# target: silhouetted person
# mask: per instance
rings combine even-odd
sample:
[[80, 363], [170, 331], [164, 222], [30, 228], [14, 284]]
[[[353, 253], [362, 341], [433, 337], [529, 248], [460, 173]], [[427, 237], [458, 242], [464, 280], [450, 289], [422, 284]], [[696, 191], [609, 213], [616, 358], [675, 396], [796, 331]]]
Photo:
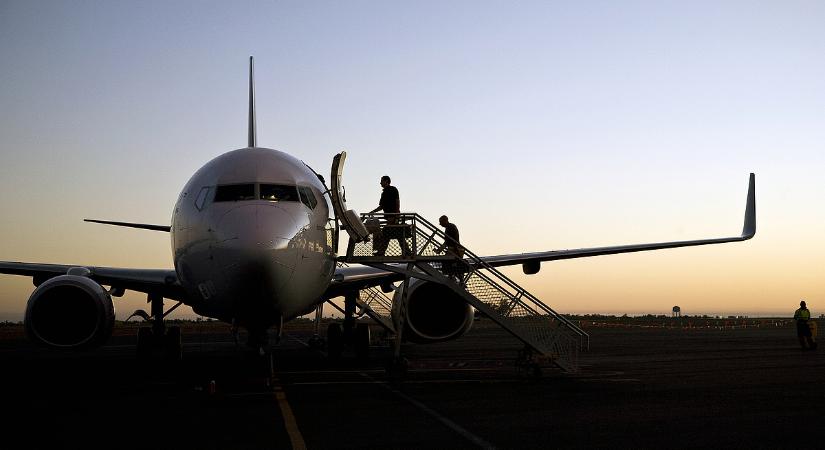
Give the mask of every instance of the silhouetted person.
[[[464, 250], [460, 243], [459, 231], [456, 225], [449, 222], [447, 215], [442, 215], [439, 219], [439, 224], [445, 228], [445, 233], [447, 237], [442, 245], [435, 249], [435, 253], [440, 253], [446, 250], [447, 255], [453, 256], [457, 258], [463, 258]], [[443, 268], [444, 273], [450, 276], [458, 277], [460, 267], [460, 263], [453, 261], [444, 261]]]
[[391, 180], [389, 176], [385, 175], [380, 178], [380, 184], [383, 189], [379, 202], [379, 205], [373, 210], [369, 212], [371, 214], [380, 211], [388, 214], [393, 213], [400, 213], [400, 198], [398, 190], [393, 186], [391, 186]]
[[382, 231], [380, 238], [375, 239], [374, 244], [374, 254], [379, 255], [384, 255], [390, 239], [397, 239], [404, 255], [407, 256], [410, 252], [406, 242], [404, 228], [399, 226], [400, 221], [398, 215], [400, 212], [400, 197], [397, 188], [391, 185], [391, 180], [389, 176], [385, 175], [380, 178], [380, 184], [383, 189], [378, 207], [368, 213], [371, 214], [380, 211], [384, 211], [387, 225]]
[[797, 335], [801, 346], [803, 350], [807, 349], [812, 350], [816, 348], [816, 343], [813, 341], [810, 328], [808, 322], [810, 319], [810, 311], [806, 308], [806, 303], [804, 300], [800, 302], [800, 308], [797, 309], [794, 314], [794, 318], [796, 322]]

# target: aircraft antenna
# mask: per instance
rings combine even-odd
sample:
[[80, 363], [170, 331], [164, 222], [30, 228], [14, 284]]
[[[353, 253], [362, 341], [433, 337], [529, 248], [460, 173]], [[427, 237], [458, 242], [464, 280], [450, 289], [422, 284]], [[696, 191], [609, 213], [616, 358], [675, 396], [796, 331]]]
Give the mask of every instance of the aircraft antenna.
[[248, 140], [248, 147], [256, 147], [256, 120], [255, 113], [254, 90], [254, 60], [253, 56], [250, 56], [249, 67], [249, 107]]

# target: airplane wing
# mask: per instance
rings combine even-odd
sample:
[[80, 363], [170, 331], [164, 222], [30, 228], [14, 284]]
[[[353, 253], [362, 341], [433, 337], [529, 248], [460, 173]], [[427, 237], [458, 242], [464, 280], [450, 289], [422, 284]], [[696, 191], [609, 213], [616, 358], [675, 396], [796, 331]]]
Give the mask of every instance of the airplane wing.
[[755, 175], [751, 173], [749, 179], [749, 185], [746, 204], [743, 229], [740, 235], [732, 237], [641, 244], [577, 249], [528, 253], [480, 257], [483, 261], [493, 266], [502, 266], [520, 264], [538, 263], [548, 261], [588, 257], [613, 254], [646, 251], [682, 247], [715, 244], [748, 240], [754, 236], [756, 231], [755, 204]]
[[109, 221], [94, 219], [84, 219], [85, 222], [95, 223], [102, 224], [118, 226], [141, 229], [145, 229], [154, 231], [171, 232], [171, 226], [163, 225], [158, 225], [138, 223], [125, 222], [113, 221]]
[[[523, 264], [525, 273], [532, 274], [538, 272], [541, 262], [548, 261], [579, 258], [624, 253], [646, 251], [682, 247], [716, 244], [748, 240], [754, 236], [756, 231], [755, 202], [755, 175], [751, 173], [749, 179], [749, 186], [747, 196], [743, 229], [740, 235], [732, 237], [639, 244], [538, 252], [478, 257], [485, 263], [495, 267]], [[341, 295], [354, 289], [361, 289], [391, 282], [402, 280], [403, 276], [393, 272], [366, 266], [353, 266], [337, 268], [333, 283], [325, 294], [326, 299]]]
[[50, 278], [66, 274], [69, 269], [77, 267], [87, 268], [90, 272], [89, 278], [102, 285], [110, 286], [115, 290], [125, 289], [147, 293], [157, 293], [168, 299], [184, 301], [186, 297], [185, 292], [177, 278], [175, 271], [171, 269], [141, 269], [98, 267], [75, 265], [47, 264], [0, 261], [0, 273], [27, 276], [32, 277], [34, 284], [38, 285]]
[[338, 296], [342, 296], [349, 292], [403, 280], [404, 276], [398, 273], [393, 272], [368, 266], [356, 265], [357, 266], [338, 267], [335, 272], [332, 282], [324, 294], [324, 298], [333, 298]]
[[[53, 264], [0, 261], [0, 274], [20, 275], [32, 277], [36, 286], [51, 278], [66, 274], [71, 268], [82, 267], [90, 271], [89, 278], [102, 285], [110, 286], [116, 289], [124, 289], [147, 293], [157, 293], [168, 299], [185, 301], [186, 294], [173, 269], [136, 269]], [[343, 295], [348, 292], [402, 280], [403, 276], [396, 273], [367, 266], [339, 267], [336, 271], [331, 284], [325, 293], [323, 298], [331, 298]]]

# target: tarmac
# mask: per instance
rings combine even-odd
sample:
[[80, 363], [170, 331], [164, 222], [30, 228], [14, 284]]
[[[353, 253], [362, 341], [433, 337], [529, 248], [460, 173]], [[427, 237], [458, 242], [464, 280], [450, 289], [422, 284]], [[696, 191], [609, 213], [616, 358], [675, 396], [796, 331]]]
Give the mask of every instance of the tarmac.
[[404, 379], [390, 378], [384, 368], [392, 353], [375, 328], [371, 359], [362, 362], [347, 354], [335, 363], [306, 345], [313, 331], [308, 325], [288, 326], [283, 341], [274, 350], [274, 378], [263, 375], [259, 361], [232, 341], [227, 324], [187, 325], [184, 329], [184, 359], [177, 365], [161, 361], [139, 362], [134, 353], [134, 327], [119, 327], [108, 344], [91, 352], [57, 352], [39, 348], [27, 342], [16, 325], [0, 328], [0, 354], [4, 440], [2, 448], [195, 448], [199, 449], [330, 448], [699, 448], [822, 448], [819, 432], [825, 410], [825, 350], [801, 351], [791, 326], [736, 328], [585, 327], [591, 335], [589, 351], [581, 354], [579, 372], [572, 374], [546, 368], [539, 379], [520, 372], [513, 365], [520, 343], [484, 319], [463, 338], [449, 343], [402, 346], [410, 366]]

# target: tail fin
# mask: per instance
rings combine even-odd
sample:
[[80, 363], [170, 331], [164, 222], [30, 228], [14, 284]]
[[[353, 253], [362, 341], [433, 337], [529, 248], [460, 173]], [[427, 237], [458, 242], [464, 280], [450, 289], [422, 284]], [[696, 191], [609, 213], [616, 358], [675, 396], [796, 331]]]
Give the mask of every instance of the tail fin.
[[254, 60], [252, 56], [250, 56], [249, 67], [249, 108], [248, 131], [248, 147], [256, 147], [256, 121], [254, 95]]

